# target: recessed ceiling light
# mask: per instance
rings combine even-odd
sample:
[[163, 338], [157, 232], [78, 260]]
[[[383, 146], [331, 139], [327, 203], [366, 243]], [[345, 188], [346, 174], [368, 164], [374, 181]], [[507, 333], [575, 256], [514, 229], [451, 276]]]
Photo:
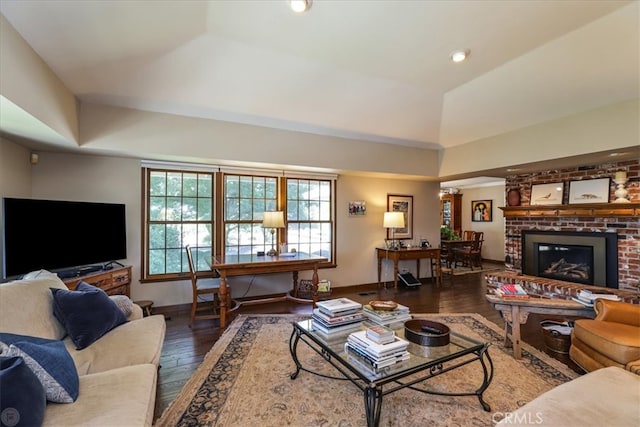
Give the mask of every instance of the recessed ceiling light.
[[293, 11], [297, 13], [301, 13], [306, 11], [310, 9], [311, 8], [312, 0], [290, 0], [290, 6]]
[[469, 48], [465, 50], [457, 50], [451, 53], [450, 57], [453, 62], [458, 63], [463, 61], [468, 57], [470, 53], [470, 52]]

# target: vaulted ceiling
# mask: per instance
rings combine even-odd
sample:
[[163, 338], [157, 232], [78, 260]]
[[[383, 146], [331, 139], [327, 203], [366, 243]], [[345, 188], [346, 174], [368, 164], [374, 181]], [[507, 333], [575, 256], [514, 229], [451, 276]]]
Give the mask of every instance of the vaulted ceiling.
[[[348, 1], [315, 0], [309, 12], [293, 14], [285, 0], [263, 1], [26, 1], [2, 0], [0, 12], [80, 101], [359, 139], [435, 149], [451, 147], [626, 100], [640, 97], [640, 42], [638, 1], [595, 0], [531, 1]], [[13, 134], [18, 132], [8, 118], [10, 103], [3, 108], [2, 132]], [[448, 56], [456, 49], [469, 49], [468, 60], [455, 65]]]

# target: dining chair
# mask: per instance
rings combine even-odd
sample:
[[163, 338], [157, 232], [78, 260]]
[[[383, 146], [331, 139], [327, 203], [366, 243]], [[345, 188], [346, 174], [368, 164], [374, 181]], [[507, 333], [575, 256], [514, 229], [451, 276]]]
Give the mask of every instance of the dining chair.
[[[218, 309], [220, 301], [219, 295], [220, 281], [215, 272], [211, 271], [197, 271], [194, 262], [190, 245], [186, 245], [185, 249], [187, 256], [189, 266], [190, 276], [192, 287], [192, 303], [190, 315], [189, 327], [191, 328], [194, 320], [214, 319], [221, 318]], [[202, 295], [211, 294], [213, 298], [209, 301], [204, 299]], [[208, 314], [202, 314], [196, 315], [197, 311], [209, 310]], [[203, 304], [200, 308], [199, 306], [200, 301], [208, 304], [210, 302], [212, 306], [206, 306]]]
[[458, 261], [462, 261], [462, 265], [467, 265], [473, 270], [474, 266], [478, 266], [482, 269], [482, 261], [481, 252], [484, 239], [484, 232], [474, 232], [471, 245], [470, 247], [461, 249], [455, 252], [455, 259], [454, 266], [457, 266]]

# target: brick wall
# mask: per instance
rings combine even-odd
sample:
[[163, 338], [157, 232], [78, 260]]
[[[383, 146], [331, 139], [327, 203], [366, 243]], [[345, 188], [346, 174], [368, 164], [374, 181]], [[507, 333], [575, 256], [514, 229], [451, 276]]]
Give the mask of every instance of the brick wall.
[[[538, 217], [530, 218], [505, 218], [505, 261], [506, 270], [521, 273], [521, 231], [526, 230], [593, 232], [618, 233], [618, 263], [619, 289], [635, 289], [640, 283], [640, 217], [600, 217], [566, 218], [561, 217], [547, 218]], [[563, 203], [567, 205], [569, 194], [569, 181], [613, 177], [616, 171], [626, 170], [628, 180], [626, 187], [629, 193], [628, 199], [634, 202], [640, 202], [640, 160], [624, 161], [575, 168], [551, 170], [536, 173], [510, 176], [506, 178], [506, 190], [519, 189], [521, 196], [521, 205], [525, 206], [530, 205], [531, 185], [562, 182], [564, 187]], [[610, 202], [616, 199], [614, 194], [616, 186], [612, 178], [610, 188]]]

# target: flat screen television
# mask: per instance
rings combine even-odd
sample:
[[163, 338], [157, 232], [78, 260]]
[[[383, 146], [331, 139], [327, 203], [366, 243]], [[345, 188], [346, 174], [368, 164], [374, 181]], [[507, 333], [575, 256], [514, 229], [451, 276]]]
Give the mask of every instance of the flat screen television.
[[2, 209], [3, 279], [19, 276], [35, 270], [44, 269], [52, 271], [68, 270], [93, 264], [105, 264], [126, 258], [126, 221], [124, 204], [45, 200], [16, 198], [3, 198]]

